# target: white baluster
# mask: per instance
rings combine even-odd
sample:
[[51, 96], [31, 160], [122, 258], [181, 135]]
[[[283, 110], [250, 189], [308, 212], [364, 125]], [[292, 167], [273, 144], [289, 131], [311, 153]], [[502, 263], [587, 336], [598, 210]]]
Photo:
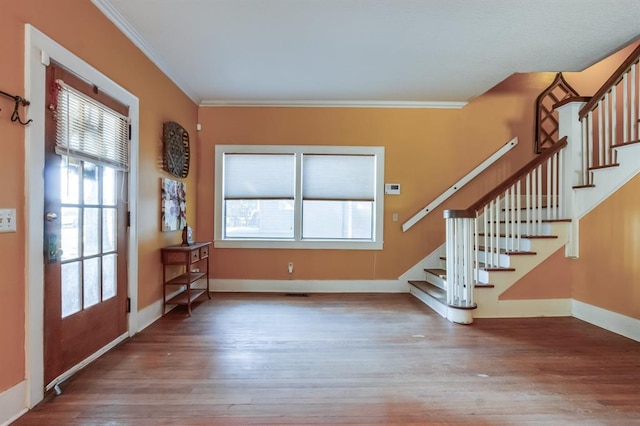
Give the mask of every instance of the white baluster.
[[525, 235], [530, 235], [530, 231], [531, 209], [531, 173], [528, 173], [525, 177], [525, 202], [526, 206], [525, 229]]
[[558, 183], [558, 211], [557, 218], [566, 218], [567, 214], [565, 211], [564, 192], [564, 173], [562, 169], [564, 164], [563, 153], [565, 149], [558, 151], [558, 171], [557, 175]]
[[609, 97], [610, 92], [606, 92], [604, 99], [604, 105], [603, 103], [604, 111], [603, 110], [604, 118], [604, 139], [602, 144], [604, 152], [603, 153], [604, 163], [601, 164], [610, 165], [609, 158], [610, 136], [610, 125], [609, 114], [610, 110]]
[[604, 128], [603, 123], [603, 111], [602, 100], [597, 102], [598, 116], [598, 166], [603, 165], [603, 144], [604, 140], [603, 135]]
[[[630, 90], [631, 98], [630, 102], [631, 110], [630, 112], [631, 116], [631, 132], [630, 136], [632, 141], [638, 141], [638, 136], [637, 131], [638, 117], [636, 114], [636, 104], [638, 96], [636, 90], [636, 64], [631, 65], [631, 76], [630, 74], [631, 81], [631, 85]], [[637, 109], [640, 110], [640, 108]]]
[[534, 235], [536, 230], [537, 214], [538, 210], [537, 209], [537, 169], [534, 168], [531, 172], [531, 176], [532, 184], [531, 182], [532, 190], [531, 196], [532, 198], [532, 210], [531, 227], [530, 231], [527, 235]]
[[510, 232], [511, 224], [510, 220], [511, 216], [510, 205], [510, 187], [505, 192], [504, 210], [505, 226], [505, 248], [508, 252], [512, 247], [510, 243]]
[[552, 169], [552, 156], [547, 161], [546, 169], [547, 169], [547, 186], [546, 209], [546, 219], [551, 219], [551, 215], [552, 201], [551, 203], [553, 193], [552, 188], [552, 175], [551, 177]]
[[[489, 206], [484, 206], [484, 212], [483, 214], [485, 223], [487, 223], [487, 226], [485, 226], [485, 230], [483, 240], [483, 247], [485, 247], [485, 252], [488, 245], [488, 236], [492, 225], [491, 222], [490, 217], [490, 213], [488, 207]], [[488, 257], [485, 253], [485, 260], [484, 258], [485, 267], [489, 267], [490, 263], [489, 262]]]
[[478, 250], [477, 250], [479, 242], [478, 221], [477, 215], [473, 222], [474, 224], [474, 235], [473, 256], [473, 262], [475, 274], [474, 275], [474, 285], [479, 282], [479, 261]]
[[518, 247], [520, 247], [521, 231], [521, 219], [522, 215], [521, 202], [521, 180], [519, 180], [516, 185], [516, 229], [517, 241], [516, 243]]
[[587, 144], [585, 153], [587, 160], [586, 166], [584, 170], [585, 176], [585, 184], [591, 184], [589, 168], [593, 167], [594, 154], [595, 150], [594, 132], [593, 125], [593, 111], [588, 112], [588, 128], [589, 126]]
[[538, 195], [538, 207], [537, 224], [535, 229], [536, 231], [536, 235], [540, 235], [541, 233], [542, 209], [543, 208], [542, 203], [542, 195], [543, 197], [542, 190], [542, 164], [537, 167], [538, 171], [537, 173], [538, 183], [537, 187], [538, 189], [537, 197]]
[[495, 260], [496, 258], [495, 264], [499, 267], [500, 249], [500, 240], [499, 242], [500, 234], [500, 217], [501, 201], [499, 195], [494, 204], [495, 211], [496, 210], [495, 214], [498, 219], [498, 226], [496, 227], [496, 231], [494, 235], [494, 240]]
[[611, 149], [611, 145], [616, 145], [618, 140], [617, 131], [617, 96], [618, 86], [615, 86], [612, 91], [612, 96], [611, 101], [612, 109], [611, 114], [612, 112], [611, 124], [612, 122], [611, 131], [611, 144], [609, 147], [609, 151], [611, 155], [611, 163], [616, 165], [617, 161], [617, 151]]
[[628, 78], [629, 73], [627, 71], [623, 76], [623, 100], [622, 104], [623, 110], [623, 138], [622, 142], [625, 143], [629, 141], [629, 115], [630, 113], [628, 101], [628, 93], [629, 89]]

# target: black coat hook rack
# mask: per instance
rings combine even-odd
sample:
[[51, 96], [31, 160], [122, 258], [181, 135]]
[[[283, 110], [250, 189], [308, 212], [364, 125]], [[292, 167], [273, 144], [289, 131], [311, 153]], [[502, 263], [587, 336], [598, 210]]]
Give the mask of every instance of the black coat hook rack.
[[9, 98], [13, 99], [15, 103], [14, 110], [11, 116], [11, 122], [17, 122], [22, 125], [25, 126], [32, 122], [34, 120], [30, 119], [25, 122], [20, 118], [19, 109], [20, 104], [24, 107], [30, 105], [30, 102], [20, 96], [10, 94], [0, 90], [0, 94]]

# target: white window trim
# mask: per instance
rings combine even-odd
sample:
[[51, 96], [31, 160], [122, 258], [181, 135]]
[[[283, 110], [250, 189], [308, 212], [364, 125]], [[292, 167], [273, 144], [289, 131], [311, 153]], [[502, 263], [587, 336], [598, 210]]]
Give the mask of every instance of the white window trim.
[[[271, 145], [216, 145], [215, 150], [214, 247], [220, 248], [307, 249], [336, 249], [359, 250], [382, 250], [383, 246], [384, 200], [384, 147], [362, 146], [325, 146]], [[264, 239], [257, 240], [237, 239], [223, 239], [222, 232], [223, 208], [224, 204], [223, 195], [223, 157], [224, 153], [265, 154], [295, 154], [299, 158], [300, 154], [366, 155], [376, 155], [376, 165], [374, 227], [374, 236], [373, 241], [317, 240], [298, 240]], [[296, 161], [296, 194], [294, 206], [296, 212], [300, 212], [302, 203], [300, 161]]]

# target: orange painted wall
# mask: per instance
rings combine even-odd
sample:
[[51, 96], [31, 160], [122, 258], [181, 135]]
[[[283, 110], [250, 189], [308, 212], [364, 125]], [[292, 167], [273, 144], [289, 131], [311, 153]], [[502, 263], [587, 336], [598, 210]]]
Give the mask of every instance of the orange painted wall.
[[[395, 279], [444, 242], [444, 227], [441, 210], [466, 207], [533, 157], [535, 99], [553, 80], [555, 73], [514, 74], [460, 110], [412, 109], [323, 108], [200, 107], [199, 119], [204, 129], [198, 134], [202, 153], [198, 160], [201, 185], [198, 191], [197, 235], [199, 239], [213, 240], [214, 149], [216, 144], [374, 145], [386, 147], [385, 182], [399, 182], [402, 188], [402, 196], [385, 196], [384, 249], [380, 251], [245, 249], [215, 249], [212, 262], [214, 278], [248, 279]], [[401, 232], [401, 224], [516, 135], [520, 144], [479, 178], [473, 181], [406, 233]], [[567, 79], [584, 93], [590, 94], [596, 91], [603, 80], [600, 73], [610, 73], [625, 58], [624, 53], [618, 58], [612, 58], [582, 73], [572, 73]], [[287, 273], [286, 264], [292, 260], [296, 266], [293, 276]], [[390, 220], [392, 213], [398, 213], [399, 220], [396, 224]], [[567, 270], [569, 264], [557, 263]]]
[[565, 257], [565, 250], [564, 247], [557, 251], [523, 277], [499, 296], [499, 300], [554, 299], [572, 298], [572, 294], [570, 260]]
[[[186, 96], [109, 21], [88, 1], [66, 0], [22, 0], [14, 2], [2, 2], [0, 14], [0, 56], [2, 63], [0, 70], [0, 90], [24, 95], [24, 24], [29, 23], [86, 61], [139, 98], [140, 114], [139, 215], [138, 227], [139, 237], [139, 308], [141, 309], [162, 298], [159, 247], [180, 242], [180, 232], [160, 233], [160, 178], [167, 175], [160, 170], [162, 123], [170, 120], [179, 122], [194, 136], [197, 117], [197, 106]], [[14, 105], [3, 97], [0, 101], [0, 142], [2, 149], [0, 160], [0, 178], [2, 182], [12, 182], [0, 191], [0, 208], [17, 208], [18, 233], [0, 234], [0, 268], [0, 340], [0, 393], [21, 381], [25, 378], [24, 326], [25, 309], [24, 208], [24, 133], [21, 127], [8, 121]], [[195, 222], [196, 207], [195, 196], [188, 198], [188, 221]], [[187, 180], [187, 190], [195, 195], [196, 175], [195, 170]], [[197, 143], [193, 148], [197, 156]]]
[[580, 257], [572, 262], [572, 285], [573, 297], [577, 300], [635, 318], [640, 319], [640, 195], [640, 175], [638, 175], [583, 218], [580, 222]]
[[[535, 75], [519, 74], [511, 77], [461, 110], [417, 109], [327, 108], [200, 108], [199, 119], [204, 128], [199, 134], [200, 147], [197, 234], [200, 239], [213, 239], [214, 148], [216, 144], [372, 145], [385, 147], [385, 181], [401, 183], [402, 195], [385, 197], [384, 249], [380, 251], [247, 249], [214, 249], [213, 272], [215, 278], [261, 279], [395, 279], [442, 243], [444, 239], [444, 224], [441, 213], [444, 208], [466, 208], [479, 196], [530, 159], [533, 154], [533, 121], [535, 96], [554, 79], [552, 74]], [[471, 183], [406, 233], [401, 231], [401, 224], [508, 141], [516, 135], [521, 139], [519, 145], [479, 180]], [[292, 260], [296, 266], [293, 277], [287, 273], [286, 264]], [[392, 213], [399, 213], [399, 222], [391, 222]]]

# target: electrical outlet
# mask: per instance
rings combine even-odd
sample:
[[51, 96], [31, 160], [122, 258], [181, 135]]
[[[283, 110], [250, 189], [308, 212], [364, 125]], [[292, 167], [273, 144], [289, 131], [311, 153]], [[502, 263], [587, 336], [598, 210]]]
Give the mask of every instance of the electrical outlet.
[[294, 269], [294, 265], [293, 262], [289, 262], [288, 265], [288, 273], [291, 274], [292, 274]]
[[16, 209], [0, 209], [0, 232], [16, 232]]

